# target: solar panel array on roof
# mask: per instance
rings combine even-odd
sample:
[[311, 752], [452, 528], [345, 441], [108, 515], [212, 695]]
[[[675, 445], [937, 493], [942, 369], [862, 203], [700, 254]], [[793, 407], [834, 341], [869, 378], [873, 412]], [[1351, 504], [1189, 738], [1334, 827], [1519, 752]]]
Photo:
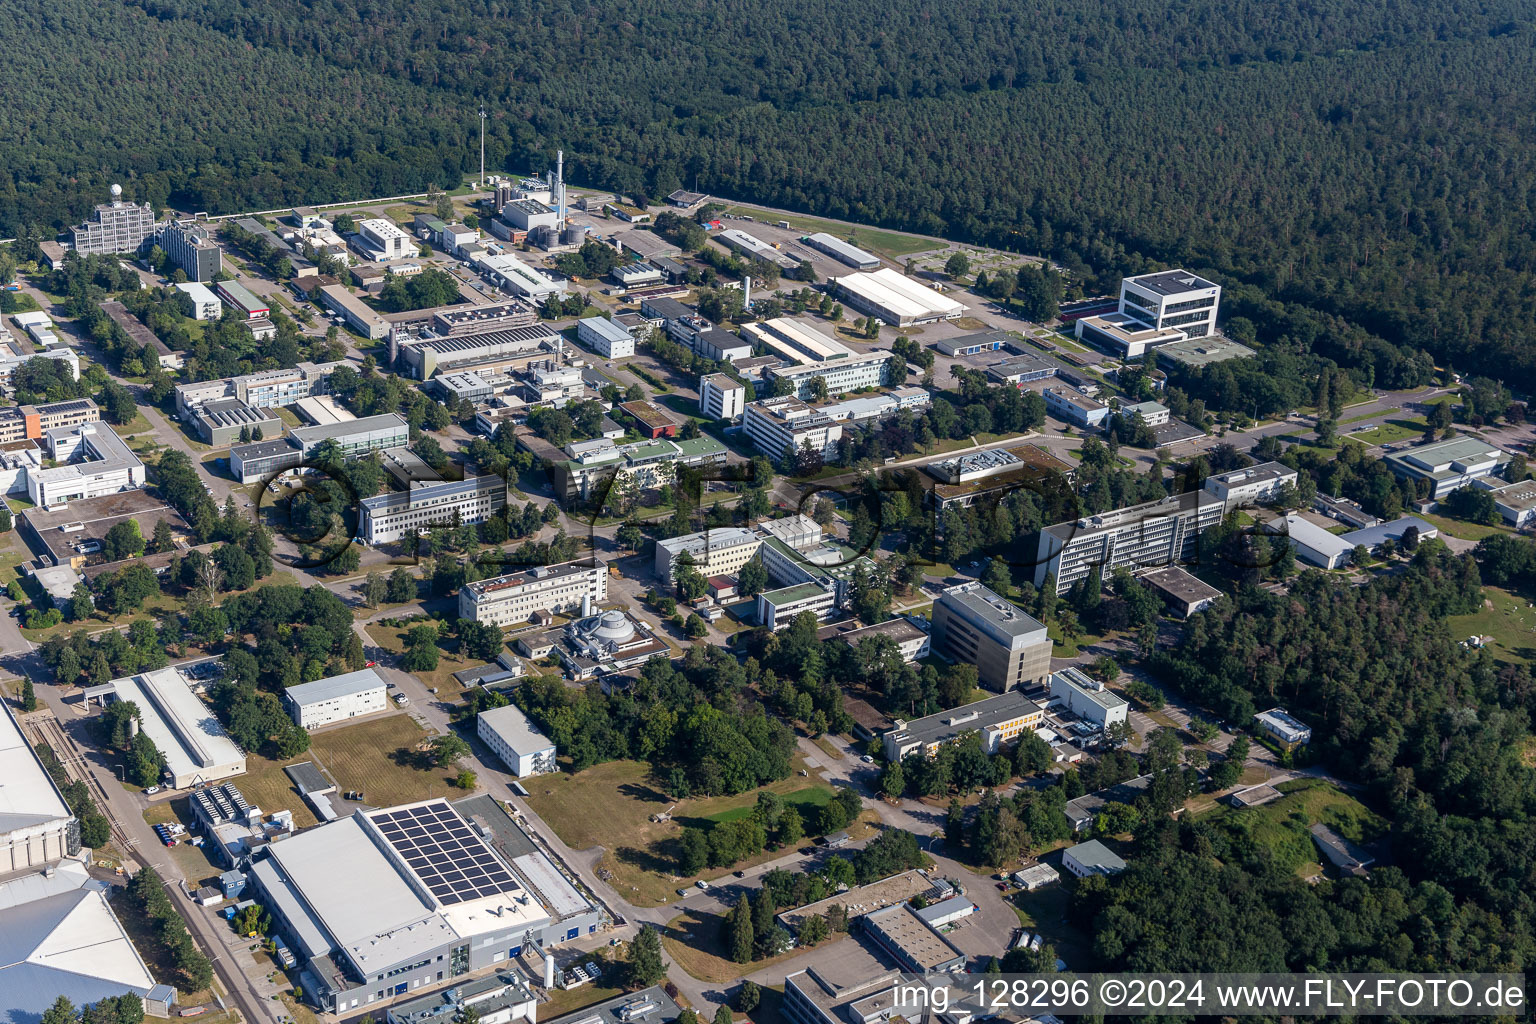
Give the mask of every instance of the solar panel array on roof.
[[441, 904], [447, 906], [522, 889], [520, 883], [465, 821], [443, 801], [373, 814], [371, 819], [386, 840]]

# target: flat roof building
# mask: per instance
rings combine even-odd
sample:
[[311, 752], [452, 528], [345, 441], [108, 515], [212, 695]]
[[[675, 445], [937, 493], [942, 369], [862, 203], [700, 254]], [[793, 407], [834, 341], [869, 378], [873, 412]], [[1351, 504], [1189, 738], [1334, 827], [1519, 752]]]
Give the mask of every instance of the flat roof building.
[[774, 246], [740, 229], [729, 228], [714, 234], [714, 239], [727, 248], [750, 259], [759, 259], [785, 270], [795, 269], [798, 265], [798, 261], [791, 259]]
[[1168, 566], [1139, 574], [1138, 579], [1158, 592], [1170, 609], [1182, 618], [1186, 618], [1209, 607], [1222, 597], [1222, 592], [1197, 578], [1179, 566]]
[[1223, 503], [1208, 491], [1193, 491], [1107, 512], [1090, 515], [1042, 529], [1036, 553], [1034, 586], [1043, 586], [1048, 575], [1055, 577], [1058, 594], [1066, 592], [1077, 580], [1088, 578], [1096, 567], [1105, 579], [1120, 565], [1133, 571], [1191, 562], [1199, 556], [1199, 535], [1221, 521], [1224, 511]]
[[692, 559], [696, 571], [705, 576], [736, 574], [755, 556], [763, 541], [761, 537], [751, 530], [737, 527], [724, 527], [657, 541], [655, 547], [654, 572], [670, 586], [674, 583], [677, 565], [685, 551]]
[[746, 385], [723, 373], [701, 375], [699, 386], [699, 410], [707, 418], [733, 420], [744, 414], [746, 399]]
[[[1404, 516], [1395, 520], [1352, 531], [1341, 535], [1338, 539], [1352, 546], [1362, 545], [1373, 552], [1385, 542], [1401, 543], [1404, 535], [1410, 529], [1415, 530], [1419, 541], [1438, 538], [1438, 528], [1424, 519], [1412, 516]], [[1536, 497], [1536, 486], [1528, 490], [1532, 497]], [[1496, 499], [1499, 492], [1495, 491]]]
[[364, 669], [289, 687], [282, 694], [291, 716], [300, 727], [310, 729], [386, 710], [386, 682], [372, 669]]
[[1083, 429], [1094, 429], [1102, 426], [1109, 415], [1108, 406], [1094, 398], [1064, 384], [1045, 388], [1042, 393], [1048, 412], [1059, 419]]
[[1096, 875], [1114, 875], [1124, 871], [1127, 866], [1126, 862], [1098, 840], [1090, 840], [1067, 849], [1063, 855], [1063, 866], [1080, 878]]
[[278, 438], [271, 440], [233, 445], [229, 451], [231, 474], [243, 485], [266, 481], [275, 475], [299, 467], [305, 455], [289, 438]]
[[1128, 702], [1099, 681], [1091, 678], [1075, 667], [1069, 666], [1050, 674], [1050, 692], [1053, 703], [1060, 702], [1066, 709], [1079, 718], [1102, 729], [1128, 721]]
[[872, 271], [882, 266], [879, 258], [835, 236], [825, 232], [818, 232], [802, 239], [803, 243], [814, 249], [832, 256], [840, 262], [861, 271]]
[[791, 362], [800, 364], [831, 362], [848, 359], [854, 355], [853, 350], [813, 327], [808, 322], [787, 317], [778, 317], [746, 325], [741, 329], [752, 341], [757, 342]]
[[183, 353], [174, 351], [152, 330], [129, 312], [123, 304], [114, 300], [101, 302], [101, 308], [118, 327], [122, 329], [129, 339], [142, 350], [148, 349], [162, 369], [180, 369], [184, 364]]
[[894, 326], [904, 327], [958, 318], [964, 314], [965, 306], [933, 289], [911, 280], [894, 270], [884, 267], [875, 271], [851, 274], [835, 279], [834, 284], [837, 296], [854, 308]]
[[934, 344], [941, 353], [953, 357], [999, 351], [1009, 344], [1012, 339], [1008, 332], [1000, 330], [988, 330], [970, 333], [953, 338], [940, 339]]
[[1309, 743], [1312, 735], [1311, 728], [1281, 708], [1274, 708], [1254, 715], [1254, 722], [1258, 729], [1287, 750]]
[[1082, 317], [1075, 321], [1075, 335], [1078, 340], [1091, 344], [1122, 359], [1141, 359], [1149, 352], [1165, 344], [1186, 340], [1185, 332], [1171, 327], [1159, 329], [1148, 326], [1136, 317], [1121, 312], [1113, 312], [1097, 316]]
[[577, 321], [577, 341], [607, 359], [618, 359], [633, 356], [635, 352], [635, 340], [626, 328], [612, 320], [602, 317], [585, 317]]
[[1052, 643], [1043, 624], [978, 582], [968, 582], [946, 588], [933, 606], [933, 640], [938, 649], [959, 661], [976, 665], [980, 684], [994, 690], [1008, 691], [1020, 686], [1043, 683], [1049, 674]]
[[775, 632], [789, 627], [798, 615], [809, 612], [822, 622], [831, 617], [837, 602], [836, 590], [820, 581], [808, 581], [764, 592], [758, 595], [756, 608], [759, 625]]
[[895, 644], [905, 663], [913, 663], [929, 654], [931, 646], [929, 633], [915, 625], [910, 618], [900, 616], [868, 626], [860, 626], [856, 620], [830, 625], [818, 631], [818, 640], [824, 642], [835, 639], [855, 649], [864, 641], [876, 637], [883, 637]]
[[1184, 270], [1171, 270], [1124, 278], [1122, 282], [1119, 303], [1119, 313], [1133, 318], [1148, 328], [1158, 330], [1176, 328], [1189, 338], [1202, 338], [1214, 333], [1221, 292], [1221, 287]]
[[88, 220], [71, 229], [71, 239], [74, 250], [82, 256], [97, 254], [137, 253], [154, 232], [155, 218], [154, 210], [148, 203], [140, 204], [121, 200], [121, 187], [113, 184], [111, 202], [95, 206]]
[[514, 703], [500, 707], [480, 712], [477, 717], [477, 734], [496, 754], [514, 776], [520, 778], [557, 771], [555, 745]]
[[782, 459], [789, 450], [799, 452], [807, 445], [826, 459], [836, 458], [843, 432], [841, 426], [797, 397], [784, 396], [750, 402], [744, 408], [743, 429], [748, 438], [760, 452], [775, 460]]
[[483, 255], [476, 258], [475, 266], [487, 281], [510, 294], [540, 304], [551, 295], [563, 295], [565, 290], [563, 285], [544, 275], [509, 253]]
[[58, 788], [25, 737], [8, 703], [0, 702], [4, 706], [0, 713], [0, 779], [6, 780], [0, 787], [0, 875], [44, 866], [78, 854], [80, 848], [79, 825]]
[[391, 335], [391, 345], [397, 360], [419, 380], [429, 380], [435, 373], [468, 370], [479, 372], [508, 372], [515, 368], [524, 368], [536, 361], [547, 361], [560, 344], [560, 336], [546, 324], [535, 324], [527, 326], [448, 336], [441, 336], [429, 331], [422, 331], [414, 335], [404, 334], [397, 328]]
[[270, 304], [264, 300], [260, 299], [236, 281], [229, 280], [215, 283], [215, 289], [224, 304], [235, 308], [243, 320], [269, 319], [270, 315]]
[[341, 315], [352, 330], [371, 341], [388, 337], [391, 327], [377, 312], [340, 284], [322, 286], [321, 291], [322, 303], [330, 310]]
[[372, 546], [418, 537], [423, 532], [433, 528], [478, 524], [487, 520], [506, 505], [507, 487], [505, 478], [495, 475], [484, 475], [455, 480], [410, 481], [405, 492], [394, 492], [366, 497], [360, 502], [359, 535], [363, 542]]
[[918, 973], [946, 973], [963, 970], [966, 960], [965, 955], [906, 902], [866, 914], [860, 919], [864, 932], [883, 950], [895, 959], [906, 970]]
[[242, 432], [251, 438], [260, 430], [263, 439], [280, 435], [284, 428], [283, 421], [270, 409], [254, 408], [238, 398], [224, 398], [205, 403], [197, 408], [192, 417], [192, 424], [204, 443], [217, 447], [239, 443]]
[[1043, 720], [1043, 710], [1016, 689], [1004, 693], [909, 722], [897, 718], [882, 739], [886, 761], [896, 762], [914, 751], [932, 757], [942, 745], [953, 742], [969, 732], [981, 734], [983, 751], [995, 753], [1014, 741], [1025, 731], [1037, 728]]
[[1155, 351], [1156, 360], [1165, 369], [1196, 369], [1228, 360], [1254, 357], [1257, 353], [1252, 349], [1220, 334], [1162, 344]]
[[726, 464], [727, 448], [712, 437], [702, 437], [677, 441], [664, 439], [642, 441], [627, 445], [619, 445], [606, 438], [594, 441], [579, 449], [575, 444], [567, 447], [571, 460], [550, 464], [555, 492], [563, 501], [588, 500], [607, 493], [610, 486], [618, 484], [620, 475], [631, 477], [641, 491], [673, 483], [678, 466], [699, 468]]
[[191, 684], [175, 669], [165, 668], [112, 680], [109, 684], [117, 700], [134, 702], [138, 708], [142, 731], [150, 737], [166, 760], [165, 779], [171, 789], [187, 789], [199, 784], [216, 782], [246, 773], [246, 756], [225, 732], [208, 706], [192, 691]]
[[924, 469], [940, 481], [929, 492], [929, 497], [942, 525], [942, 513], [952, 507], [969, 507], [979, 501], [988, 500], [995, 501], [1016, 490], [1026, 489], [1047, 496], [1053, 488], [1065, 488], [1074, 479], [1075, 471], [1071, 465], [1057, 458], [1042, 446], [1030, 444], [1005, 448], [989, 449], [925, 465]]
[[1453, 439], [1391, 453], [1383, 457], [1389, 468], [1399, 478], [1428, 482], [1431, 498], [1439, 500], [1458, 488], [1501, 473], [1511, 458], [1509, 454], [1471, 437], [1459, 436]]
[[[1497, 508], [1504, 522], [1515, 529], [1522, 529], [1536, 519], [1536, 481], [1526, 480], [1491, 488]], [[1484, 478], [1486, 482], [1493, 478]]]
[[876, 350], [852, 355], [833, 361], [779, 365], [766, 370], [768, 381], [783, 380], [792, 385], [794, 395], [804, 400], [810, 400], [815, 394], [817, 378], [824, 381], [828, 395], [836, 396], [852, 391], [884, 386], [890, 383], [894, 356], [888, 351]]
[[538, 1000], [525, 980], [513, 971], [504, 971], [489, 977], [461, 984], [388, 1006], [385, 1010], [385, 1024], [448, 1024], [465, 1019], [467, 1008], [481, 1024], [510, 1024], [515, 1021], [535, 1022]]
[[340, 454], [344, 458], [372, 451], [404, 446], [409, 443], [409, 427], [405, 419], [397, 414], [389, 413], [369, 416], [334, 424], [292, 429], [291, 437], [306, 457], [325, 441], [334, 441], [340, 449]]
[[37, 506], [51, 506], [84, 498], [90, 498], [142, 487], [146, 480], [144, 463], [106, 423], [86, 422], [78, 425], [52, 428], [45, 433], [46, 446], [54, 459], [62, 464], [27, 474], [28, 497]]
[[606, 563], [593, 559], [531, 568], [466, 584], [459, 590], [459, 617], [506, 627], [529, 622], [536, 611], [557, 614], [590, 614], [607, 596], [608, 569]]
[[989, 378], [1000, 383], [1010, 383], [1021, 386], [1026, 383], [1056, 377], [1060, 365], [1045, 357], [1029, 353], [1021, 353], [988, 367], [986, 371]]
[[1276, 500], [1288, 485], [1294, 487], [1298, 479], [1297, 471], [1279, 462], [1265, 462], [1244, 468], [1206, 477], [1204, 489], [1221, 500], [1227, 510], [1249, 505], [1262, 504]]
[[1336, 569], [1348, 565], [1353, 545], [1297, 514], [1291, 513], [1272, 520], [1263, 527], [1266, 533], [1288, 537], [1297, 557], [1306, 563], [1325, 569]]
[[414, 256], [417, 251], [408, 233], [391, 221], [381, 218], [369, 218], [357, 222], [357, 237], [361, 242], [369, 258], [384, 262]]
[[17, 516], [18, 530], [43, 563], [50, 565], [66, 565], [76, 569], [104, 561], [101, 551], [103, 540], [112, 527], [129, 520], [137, 522], [143, 537], [151, 537], [160, 521], [168, 522], [174, 536], [185, 535], [190, 530], [179, 514], [161, 499], [141, 489], [132, 489], [89, 498], [76, 499], [63, 508], [53, 510], [40, 506], [23, 510]]

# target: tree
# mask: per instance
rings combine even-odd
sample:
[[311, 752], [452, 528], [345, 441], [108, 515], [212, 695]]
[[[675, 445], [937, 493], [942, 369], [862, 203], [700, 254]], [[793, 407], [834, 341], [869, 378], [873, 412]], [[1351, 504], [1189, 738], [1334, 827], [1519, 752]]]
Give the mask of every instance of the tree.
[[757, 1007], [761, 998], [760, 988], [753, 982], [747, 979], [742, 984], [737, 994], [736, 1007], [740, 1012], [749, 1013]]
[[729, 1007], [725, 1005], [721, 1005], [717, 1009], [712, 1019], [712, 1024], [732, 1024], [733, 1018], [733, 1014]]
[[29, 713], [37, 710], [39, 705], [32, 681], [29, 677], [24, 677], [21, 688], [20, 699], [22, 710]]
[[462, 618], [459, 623], [459, 632], [461, 651], [478, 660], [490, 662], [496, 659], [503, 650], [503, 635], [501, 627], [490, 623], [484, 623]]
[[389, 603], [403, 603], [415, 600], [417, 595], [417, 580], [403, 567], [398, 567], [389, 575], [386, 598]]
[[971, 266], [969, 258], [963, 253], [958, 251], [951, 254], [945, 262], [944, 268], [945, 274], [953, 280], [964, 276], [969, 273]]
[[374, 571], [368, 574], [363, 587], [363, 598], [366, 605], [371, 608], [377, 607], [387, 598], [388, 588], [388, 583], [381, 573]]
[[434, 765], [442, 767], [451, 766], [470, 753], [470, 747], [464, 740], [451, 732], [433, 737], [428, 743]]
[[776, 934], [779, 930], [775, 920], [777, 910], [773, 895], [766, 887], [758, 891], [757, 898], [752, 905], [753, 950], [755, 958], [766, 958], [777, 954], [778, 948]]
[[900, 761], [893, 761], [886, 765], [880, 776], [880, 788], [886, 797], [893, 800], [897, 799], [905, 791], [906, 783], [902, 767]]
[[769, 581], [767, 571], [760, 557], [754, 557], [738, 572], [738, 591], [745, 597], [754, 597], [762, 592], [767, 588]]
[[754, 928], [750, 902], [746, 895], [742, 895], [732, 908], [728, 916], [729, 940], [728, 944], [733, 962], [744, 964], [752, 961], [754, 946]]
[[13, 529], [13, 521], [12, 514], [7, 504], [2, 500], [0, 500], [0, 534], [8, 533]]
[[458, 773], [455, 779], [455, 785], [459, 788], [467, 791], [475, 789], [477, 784], [477, 776], [474, 771], [467, 769], [462, 769]]
[[663, 960], [659, 936], [650, 925], [643, 925], [630, 945], [628, 958], [629, 973], [631, 984], [640, 987], [647, 987], [660, 981], [665, 975], [666, 968]]
[[813, 947], [828, 937], [829, 931], [828, 923], [825, 917], [813, 914], [802, 922], [797, 938], [800, 945], [807, 947]]
[[138, 522], [130, 518], [113, 525], [102, 539], [102, 554], [105, 561], [113, 562], [137, 556], [144, 551], [145, 545]]
[[41, 1024], [75, 1024], [78, 1016], [75, 1006], [66, 996], [60, 994], [40, 1018]]
[[91, 616], [95, 610], [94, 602], [89, 588], [83, 581], [76, 583], [71, 596], [67, 603], [66, 612], [67, 618], [72, 621], [80, 621]]

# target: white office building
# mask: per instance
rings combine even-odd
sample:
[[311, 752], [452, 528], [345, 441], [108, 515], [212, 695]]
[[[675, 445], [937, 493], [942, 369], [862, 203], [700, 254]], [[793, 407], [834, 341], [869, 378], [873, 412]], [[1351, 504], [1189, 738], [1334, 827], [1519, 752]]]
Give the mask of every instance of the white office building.
[[1088, 676], [1077, 668], [1070, 666], [1052, 673], [1050, 683], [1050, 693], [1053, 704], [1058, 703], [1078, 718], [1092, 723], [1101, 729], [1128, 721], [1128, 702], [1112, 691], [1103, 683]]
[[542, 611], [554, 614], [588, 614], [607, 597], [608, 565], [600, 560], [593, 560], [536, 567], [467, 584], [459, 591], [459, 617], [504, 626], [527, 623], [535, 612]]
[[577, 341], [607, 359], [617, 359], [633, 356], [635, 352], [635, 340], [626, 328], [610, 319], [598, 316], [582, 318], [577, 323]]
[[198, 320], [218, 320], [222, 315], [223, 306], [217, 295], [205, 284], [198, 282], [177, 283], [175, 287], [184, 297], [183, 302], [192, 318]]
[[1266, 503], [1277, 499], [1286, 486], [1295, 486], [1298, 480], [1298, 471], [1277, 462], [1265, 462], [1241, 469], [1210, 476], [1205, 480], [1204, 489], [1221, 500], [1227, 510], [1240, 507]]
[[1221, 291], [1221, 287], [1184, 270], [1171, 270], [1125, 278], [1122, 282], [1119, 303], [1119, 313], [1134, 320], [1144, 328], [1159, 331], [1174, 327], [1187, 338], [1205, 337], [1215, 331]]
[[357, 225], [357, 235], [371, 258], [384, 262], [405, 258], [416, 255], [417, 250], [408, 233], [394, 223], [381, 218], [361, 220]]
[[1308, 564], [1325, 569], [1337, 569], [1349, 564], [1353, 544], [1294, 513], [1276, 518], [1264, 526], [1264, 531], [1270, 534], [1288, 537], [1297, 558]]
[[801, 399], [813, 398], [816, 378], [825, 380], [828, 396], [838, 396], [854, 390], [880, 387], [890, 382], [892, 353], [885, 351], [871, 351], [836, 361], [774, 367], [767, 370], [769, 380], [781, 379], [787, 381], [794, 389], [794, 394]]
[[40, 506], [60, 505], [76, 499], [90, 498], [142, 487], [146, 480], [144, 464], [110, 427], [101, 423], [83, 423], [76, 426], [51, 428], [44, 433], [46, 447], [58, 465], [26, 474], [29, 500]]
[[284, 702], [297, 725], [309, 729], [387, 710], [386, 682], [372, 669], [364, 669], [290, 687], [283, 692]]
[[406, 492], [393, 492], [364, 498], [360, 504], [359, 534], [363, 542], [372, 546], [413, 538], [428, 530], [463, 525], [474, 525], [485, 521], [506, 505], [507, 482], [498, 475], [467, 477], [463, 480], [412, 482]]
[[512, 775], [520, 778], [557, 771], [556, 746], [516, 705], [509, 705], [481, 712], [477, 717], [477, 734], [505, 764]]
[[1189, 563], [1198, 557], [1200, 533], [1220, 523], [1225, 510], [1222, 502], [1207, 491], [1195, 491], [1049, 526], [1040, 532], [1036, 556], [1034, 586], [1042, 587], [1048, 574], [1055, 576], [1058, 595], [1067, 591], [1076, 580], [1088, 578], [1096, 567], [1106, 579], [1121, 565], [1134, 572], [1150, 568]]
[[699, 386], [699, 407], [702, 414], [712, 419], [734, 420], [744, 413], [746, 402], [746, 386], [725, 373], [701, 375]]
[[724, 527], [657, 541], [654, 562], [655, 574], [669, 585], [674, 584], [677, 563], [685, 552], [692, 558], [696, 570], [705, 576], [735, 574], [755, 556], [762, 543], [762, 538], [751, 530], [737, 527]]
[[807, 445], [827, 459], [836, 458], [843, 433], [841, 425], [818, 412], [799, 398], [786, 396], [752, 402], [745, 406], [743, 424], [745, 433], [757, 449], [772, 459], [781, 459], [790, 448], [798, 452]]

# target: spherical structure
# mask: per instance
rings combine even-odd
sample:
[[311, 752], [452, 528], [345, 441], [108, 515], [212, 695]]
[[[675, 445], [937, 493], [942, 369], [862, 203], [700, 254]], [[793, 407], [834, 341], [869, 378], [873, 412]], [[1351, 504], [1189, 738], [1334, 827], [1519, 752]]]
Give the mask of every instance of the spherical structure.
[[601, 615], [597, 625], [592, 631], [594, 638], [603, 641], [624, 642], [634, 635], [634, 627], [622, 611], [618, 610], [611, 610]]
[[122, 188], [120, 184], [113, 183], [110, 188], [110, 193], [114, 199], [120, 198], [122, 194]]

